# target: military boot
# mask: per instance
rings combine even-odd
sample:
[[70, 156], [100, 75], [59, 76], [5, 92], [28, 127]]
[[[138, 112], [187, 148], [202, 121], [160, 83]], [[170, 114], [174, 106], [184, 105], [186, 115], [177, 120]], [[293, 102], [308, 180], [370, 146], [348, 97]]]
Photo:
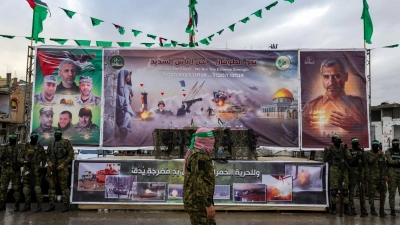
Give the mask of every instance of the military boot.
[[31, 202], [26, 202], [24, 206], [21, 210], [20, 212], [24, 212], [29, 211], [31, 210], [30, 203]]
[[347, 203], [345, 203], [344, 206], [344, 214], [347, 215], [351, 215], [349, 208], [349, 204]]
[[55, 209], [55, 204], [54, 203], [50, 203], [49, 207], [45, 209], [45, 213], [46, 212], [54, 211]]
[[371, 206], [371, 215], [378, 216], [378, 213], [375, 211], [375, 207]]
[[42, 211], [42, 204], [43, 203], [39, 202], [37, 204], [37, 209], [34, 210], [34, 213], [37, 213]]
[[20, 206], [19, 201], [16, 201], [15, 204], [14, 208], [14, 212], [19, 212], [20, 210]]
[[63, 208], [61, 211], [62, 213], [70, 211], [69, 210], [69, 204], [65, 204], [64, 203]]
[[354, 216], [358, 215], [357, 214], [355, 210], [355, 208], [351, 208], [351, 214]]
[[391, 216], [396, 216], [396, 214], [395, 209], [391, 209]]
[[334, 215], [338, 214], [337, 213], [336, 208], [336, 204], [332, 204], [331, 210], [331, 214]]
[[6, 205], [5, 201], [0, 201], [0, 211], [6, 210]]
[[361, 215], [364, 216], [368, 216], [368, 213], [365, 207], [361, 210]]

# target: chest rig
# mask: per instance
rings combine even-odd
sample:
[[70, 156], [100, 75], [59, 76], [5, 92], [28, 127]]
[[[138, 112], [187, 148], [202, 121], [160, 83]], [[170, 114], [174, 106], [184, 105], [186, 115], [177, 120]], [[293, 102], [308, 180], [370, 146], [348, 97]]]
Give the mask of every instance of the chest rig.
[[59, 159], [66, 157], [67, 153], [67, 151], [65, 147], [65, 142], [61, 140], [59, 141], [54, 141], [53, 144], [52, 158], [56, 160]]

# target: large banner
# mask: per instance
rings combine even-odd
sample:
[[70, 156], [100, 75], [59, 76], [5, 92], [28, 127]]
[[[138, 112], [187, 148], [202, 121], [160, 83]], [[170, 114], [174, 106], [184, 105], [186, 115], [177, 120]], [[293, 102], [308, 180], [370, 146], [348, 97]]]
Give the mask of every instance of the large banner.
[[104, 113], [103, 146], [108, 147], [133, 146], [153, 146], [153, 140], [152, 133], [155, 128], [163, 129], [174, 129], [192, 125], [214, 127], [221, 126], [230, 127], [234, 129], [252, 129], [259, 134], [258, 145], [285, 147], [299, 147], [298, 122], [298, 51], [195, 50], [138, 50], [110, 49], [104, 51], [104, 96], [105, 100]]
[[37, 51], [35, 65], [36, 65], [35, 82], [33, 95], [32, 120], [31, 130], [39, 133], [39, 142], [44, 145], [48, 145], [53, 138], [54, 129], [58, 128], [63, 130], [63, 137], [69, 139], [73, 145], [93, 145], [98, 146], [100, 142], [101, 110], [102, 98], [102, 78], [103, 56], [102, 49], [96, 48], [50, 48], [38, 47]]
[[351, 138], [358, 137], [362, 147], [369, 148], [369, 132], [366, 88], [367, 84], [365, 72], [366, 52], [363, 50], [356, 51], [300, 51], [301, 96], [302, 118], [302, 148], [319, 149], [331, 144], [331, 137], [335, 134], [340, 135], [344, 143], [350, 144]]
[[[292, 206], [324, 207], [328, 206], [327, 195], [327, 176], [326, 164], [321, 162], [262, 162], [240, 161], [230, 161], [226, 163], [214, 162], [214, 172], [216, 180], [214, 199], [216, 205], [239, 205]], [[183, 204], [182, 198], [184, 177], [183, 160], [80, 160], [73, 163], [73, 176], [71, 202], [75, 204], [170, 204]]]

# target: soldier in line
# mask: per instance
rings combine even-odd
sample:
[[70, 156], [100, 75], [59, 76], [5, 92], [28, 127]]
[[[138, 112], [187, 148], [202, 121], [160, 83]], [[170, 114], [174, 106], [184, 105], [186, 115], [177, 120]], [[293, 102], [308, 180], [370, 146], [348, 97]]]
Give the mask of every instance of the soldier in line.
[[[363, 180], [365, 180], [365, 172], [364, 174], [366, 161], [365, 154], [363, 154], [363, 148], [362, 150], [360, 146], [359, 139], [355, 137], [351, 139], [351, 143], [352, 147], [349, 150], [352, 156], [352, 159], [350, 160], [349, 181], [349, 205], [351, 210], [351, 214], [354, 216], [357, 215], [354, 204], [354, 195], [356, 188], [358, 182], [361, 176], [363, 176]], [[365, 199], [363, 203], [364, 207], [360, 209], [360, 213], [365, 216], [368, 216], [367, 209], [366, 211], [365, 204]], [[358, 169], [360, 158], [361, 159], [362, 167], [362, 171], [360, 175], [359, 171], [359, 167]]]
[[78, 133], [91, 133], [99, 130], [98, 126], [96, 124], [92, 123], [92, 112], [90, 108], [84, 107], [85, 108], [81, 108], [78, 115], [79, 117], [79, 122], [76, 124], [74, 126]]
[[193, 134], [191, 144], [185, 156], [184, 163], [184, 168], [185, 172], [184, 177], [183, 200], [185, 209], [190, 215], [191, 224], [216, 224], [214, 219], [215, 215], [214, 203], [213, 199], [215, 182], [214, 167], [209, 154], [213, 151], [215, 141], [213, 133], [210, 129], [201, 127], [197, 130], [195, 134]]
[[97, 96], [92, 93], [93, 88], [92, 81], [92, 77], [86, 76], [81, 76], [79, 82], [80, 96], [76, 96], [75, 99], [75, 103], [86, 107], [90, 107], [99, 106], [101, 103], [101, 97]]
[[[369, 170], [369, 181], [368, 185], [369, 193], [369, 202], [371, 209], [371, 215], [377, 216], [379, 214], [375, 211], [374, 202], [375, 193], [379, 185], [381, 179], [385, 178], [387, 183], [388, 180], [386, 168], [384, 166], [382, 173], [382, 177], [380, 177], [379, 161], [384, 159], [384, 157], [381, 149], [379, 149], [380, 144], [377, 140], [373, 140], [372, 143], [372, 151], [369, 151], [365, 153], [367, 161], [367, 166]], [[385, 182], [383, 185], [383, 191], [385, 194], [387, 190]]]
[[330, 184], [329, 188], [331, 196], [330, 198], [331, 208], [331, 214], [336, 216], [337, 212], [336, 208], [337, 202], [337, 197], [338, 191], [341, 187], [340, 180], [342, 174], [343, 176], [343, 186], [344, 208], [344, 214], [349, 215], [350, 213], [348, 207], [349, 202], [348, 195], [349, 194], [348, 187], [349, 182], [348, 175], [348, 170], [346, 166], [346, 160], [351, 160], [352, 156], [349, 150], [343, 146], [342, 141], [340, 136], [335, 133], [332, 137], [333, 146], [327, 147], [324, 150], [324, 157], [323, 155], [324, 162], [328, 162], [329, 166], [329, 184]]
[[392, 142], [392, 148], [389, 148], [385, 153], [385, 154], [387, 161], [388, 172], [388, 176], [389, 182], [388, 180], [389, 198], [389, 204], [391, 211], [391, 216], [396, 216], [395, 209], [395, 196], [396, 190], [397, 188], [400, 192], [400, 155], [399, 140], [397, 139], [393, 139]]
[[19, 201], [20, 201], [21, 172], [21, 165], [18, 161], [18, 153], [24, 149], [24, 145], [17, 144], [17, 135], [14, 133], [9, 133], [9, 143], [0, 149], [0, 154], [2, 165], [1, 177], [0, 184], [0, 211], [5, 210], [6, 208], [6, 198], [8, 186], [10, 181], [12, 182], [12, 187], [14, 191], [15, 204], [14, 213], [20, 211]]
[[25, 206], [21, 210], [21, 212], [25, 212], [31, 209], [30, 202], [31, 204], [31, 191], [32, 187], [36, 194], [37, 202], [37, 207], [34, 211], [34, 213], [42, 212], [43, 195], [41, 190], [42, 176], [39, 170], [45, 166], [46, 162], [46, 158], [44, 148], [38, 141], [38, 137], [39, 137], [37, 132], [32, 132], [30, 136], [30, 142], [26, 143], [25, 147], [20, 153], [18, 157], [18, 161], [24, 165], [23, 171], [23, 193], [25, 196]]
[[48, 174], [46, 177], [46, 179], [49, 184], [49, 194], [50, 206], [44, 210], [48, 212], [55, 210], [55, 192], [56, 194], [55, 185], [56, 185], [55, 180], [59, 183], [62, 191], [63, 199], [63, 208], [61, 212], [65, 212], [69, 211], [69, 196], [70, 192], [68, 186], [68, 166], [73, 159], [74, 153], [71, 143], [66, 139], [62, 139], [62, 132], [60, 129], [56, 129], [54, 133], [55, 139], [51, 141], [47, 149], [46, 159], [48, 166]]

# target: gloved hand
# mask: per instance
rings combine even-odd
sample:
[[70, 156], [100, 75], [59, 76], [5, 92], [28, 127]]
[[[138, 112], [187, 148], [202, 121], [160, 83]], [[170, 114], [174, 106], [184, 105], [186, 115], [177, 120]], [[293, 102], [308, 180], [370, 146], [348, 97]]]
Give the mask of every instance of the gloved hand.
[[60, 164], [58, 168], [56, 169], [58, 170], [60, 170], [64, 169], [64, 164]]

